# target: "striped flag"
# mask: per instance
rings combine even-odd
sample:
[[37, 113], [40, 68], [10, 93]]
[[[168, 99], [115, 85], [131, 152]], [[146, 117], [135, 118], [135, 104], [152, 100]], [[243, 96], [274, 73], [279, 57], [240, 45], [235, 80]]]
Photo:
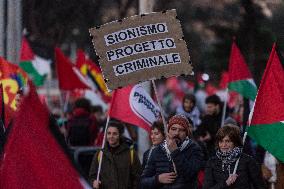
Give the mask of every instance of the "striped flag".
[[229, 65], [229, 80], [228, 89], [232, 91], [234, 91], [238, 93], [244, 97], [253, 101], [255, 98], [257, 92], [257, 88], [243, 56], [235, 42], [234, 40], [231, 49], [231, 51]]
[[283, 162], [284, 162], [284, 122], [284, 69], [283, 65], [284, 61], [279, 52], [277, 51], [276, 44], [274, 44], [263, 76], [261, 82], [256, 99], [254, 107], [251, 114], [252, 115], [250, 127], [248, 129], [248, 135], [254, 139], [257, 143], [263, 147], [273, 155]]

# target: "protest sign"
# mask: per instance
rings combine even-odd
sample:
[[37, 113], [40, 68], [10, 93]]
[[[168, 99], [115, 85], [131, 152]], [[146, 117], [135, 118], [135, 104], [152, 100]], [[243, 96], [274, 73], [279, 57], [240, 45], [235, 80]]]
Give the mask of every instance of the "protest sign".
[[183, 39], [183, 35], [180, 23], [177, 17], [175, 9], [163, 12], [153, 13], [145, 15], [138, 15], [102, 25], [102, 26], [90, 29], [90, 33], [93, 38], [93, 42], [96, 52], [99, 57], [99, 61], [108, 89], [111, 90], [128, 85], [152, 79], [157, 79], [163, 77], [167, 77], [181, 75], [188, 75], [192, 73], [192, 67], [190, 63], [190, 59], [185, 41]]

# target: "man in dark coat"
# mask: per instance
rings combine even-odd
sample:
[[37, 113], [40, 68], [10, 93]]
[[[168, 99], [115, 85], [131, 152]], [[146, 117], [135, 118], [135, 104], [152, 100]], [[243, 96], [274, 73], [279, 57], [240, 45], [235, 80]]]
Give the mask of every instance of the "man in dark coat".
[[222, 118], [222, 103], [220, 99], [217, 95], [212, 95], [207, 97], [205, 102], [206, 104], [206, 110], [205, 114], [202, 118], [200, 126], [198, 128], [198, 133], [200, 133], [202, 140], [202, 141], [206, 142], [208, 152], [210, 157], [214, 155], [215, 153], [215, 136], [218, 130], [221, 126]]
[[182, 115], [175, 115], [169, 120], [168, 129], [168, 135], [166, 141], [165, 141], [152, 151], [152, 154], [142, 174], [141, 179], [141, 187], [146, 189], [197, 189], [197, 176], [199, 171], [204, 164], [203, 157], [200, 147], [192, 140], [189, 138], [191, 134], [192, 125], [190, 125], [186, 117]]

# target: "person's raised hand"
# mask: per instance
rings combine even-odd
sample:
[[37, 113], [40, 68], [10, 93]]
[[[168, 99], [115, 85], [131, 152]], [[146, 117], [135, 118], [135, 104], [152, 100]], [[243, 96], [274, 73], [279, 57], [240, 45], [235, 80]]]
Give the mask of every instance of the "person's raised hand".
[[178, 149], [178, 147], [175, 140], [174, 141], [174, 137], [169, 134], [168, 135], [166, 139], [168, 148], [170, 151], [171, 152], [172, 152], [177, 149]]

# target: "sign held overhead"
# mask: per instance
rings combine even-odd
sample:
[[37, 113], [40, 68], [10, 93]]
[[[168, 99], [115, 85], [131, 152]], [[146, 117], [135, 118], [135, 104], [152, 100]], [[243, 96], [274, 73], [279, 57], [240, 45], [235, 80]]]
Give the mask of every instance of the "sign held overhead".
[[139, 15], [123, 19], [123, 20], [108, 23], [99, 27], [90, 29], [90, 33], [93, 38], [93, 42], [96, 52], [100, 59], [99, 61], [105, 80], [107, 86], [110, 91], [120, 87], [152, 79], [157, 79], [163, 77], [177, 76], [182, 74], [187, 75], [192, 74], [192, 67], [190, 63], [190, 59], [185, 41], [183, 39], [183, 35], [180, 23], [176, 16], [176, 10], [170, 10], [161, 12], [144, 15]]

